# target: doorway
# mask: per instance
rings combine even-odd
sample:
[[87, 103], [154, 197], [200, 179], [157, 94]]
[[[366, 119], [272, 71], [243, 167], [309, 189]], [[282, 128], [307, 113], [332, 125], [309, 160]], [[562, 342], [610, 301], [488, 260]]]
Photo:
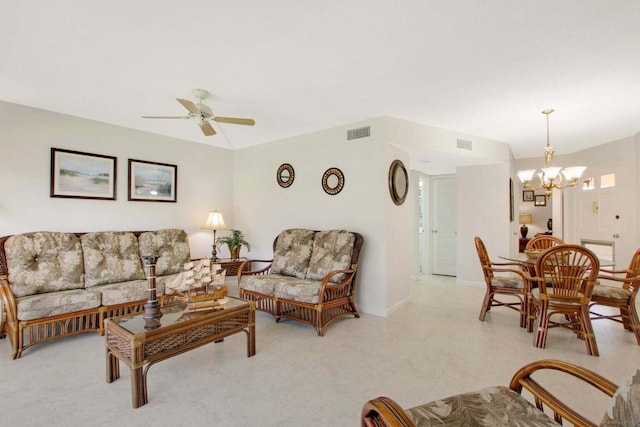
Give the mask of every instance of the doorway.
[[431, 183], [430, 199], [431, 211], [431, 256], [432, 274], [439, 275], [456, 276], [456, 254], [457, 226], [456, 203], [456, 179], [455, 175], [432, 176]]

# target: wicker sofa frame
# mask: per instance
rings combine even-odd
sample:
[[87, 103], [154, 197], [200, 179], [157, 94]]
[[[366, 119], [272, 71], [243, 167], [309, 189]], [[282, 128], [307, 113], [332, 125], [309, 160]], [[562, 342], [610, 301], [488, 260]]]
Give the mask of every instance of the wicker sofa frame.
[[[586, 385], [591, 386], [608, 396], [612, 398], [618, 389], [616, 384], [596, 373], [583, 367], [571, 363], [558, 360], [539, 360], [528, 364], [519, 369], [513, 376], [508, 387], [515, 392], [521, 395], [523, 388], [532, 394], [535, 404], [527, 403], [548, 414], [552, 413], [554, 422], [561, 424], [565, 421], [575, 426], [597, 426], [598, 424], [579, 413], [568, 404], [549, 391], [546, 387], [533, 377], [537, 372], [554, 372], [559, 375], [566, 375], [576, 378]], [[387, 397], [378, 397], [365, 403], [362, 409], [361, 418], [361, 426], [366, 427], [372, 426], [397, 427], [412, 427], [417, 426], [415, 420], [393, 400]], [[416, 421], [420, 425], [430, 425], [429, 420], [420, 420]], [[436, 425], [450, 425], [444, 417]], [[531, 425], [541, 425], [540, 420], [536, 421], [532, 419]], [[481, 408], [475, 407], [468, 410], [478, 412]], [[481, 405], [493, 405], [488, 400]], [[620, 411], [614, 411], [614, 416], [620, 416]], [[522, 425], [527, 425], [526, 420], [519, 420]], [[618, 399], [613, 398], [613, 403], [619, 404]], [[457, 412], [465, 412], [459, 408]], [[491, 413], [489, 408], [486, 413]], [[614, 423], [613, 425], [623, 425]], [[426, 406], [431, 404], [420, 405]]]
[[[238, 270], [238, 277], [239, 296], [244, 299], [255, 302], [257, 310], [271, 314], [277, 323], [283, 318], [299, 321], [313, 326], [319, 336], [324, 336], [324, 330], [329, 324], [342, 317], [352, 315], [357, 318], [361, 317], [355, 303], [356, 277], [360, 252], [363, 244], [363, 237], [360, 233], [351, 232], [355, 237], [349, 269], [331, 271], [323, 278], [318, 296], [318, 303], [314, 304], [306, 302], [292, 300], [245, 289], [241, 286], [242, 278], [250, 275], [269, 274], [274, 259], [254, 259], [243, 262]], [[331, 282], [331, 277], [343, 273], [343, 279], [338, 283]], [[275, 253], [279, 235], [273, 240], [273, 252]], [[246, 270], [253, 266], [263, 266], [256, 270]]]
[[[12, 346], [12, 359], [18, 359], [25, 350], [37, 344], [55, 339], [87, 332], [98, 332], [100, 336], [104, 334], [104, 320], [111, 317], [140, 313], [144, 312], [144, 305], [147, 301], [146, 299], [106, 306], [101, 305], [96, 308], [37, 319], [25, 320], [18, 320], [17, 302], [8, 281], [8, 269], [5, 248], [5, 241], [12, 236], [2, 236], [0, 240], [0, 300], [2, 304], [2, 322], [0, 330], [0, 340], [8, 336]], [[134, 231], [133, 233], [137, 238], [145, 231]], [[79, 237], [85, 234], [85, 232], [72, 233]]]

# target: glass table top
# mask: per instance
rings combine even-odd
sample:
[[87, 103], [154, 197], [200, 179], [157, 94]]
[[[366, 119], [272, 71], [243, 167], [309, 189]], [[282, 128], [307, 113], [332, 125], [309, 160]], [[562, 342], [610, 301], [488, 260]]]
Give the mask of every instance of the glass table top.
[[185, 303], [174, 304], [160, 308], [162, 315], [159, 319], [145, 319], [142, 313], [130, 316], [120, 316], [110, 320], [133, 334], [140, 334], [152, 330], [172, 325], [189, 320], [195, 319], [231, 308], [243, 306], [250, 304], [246, 301], [233, 298], [223, 298], [223, 304], [218, 306], [194, 310], [189, 308], [189, 305]]

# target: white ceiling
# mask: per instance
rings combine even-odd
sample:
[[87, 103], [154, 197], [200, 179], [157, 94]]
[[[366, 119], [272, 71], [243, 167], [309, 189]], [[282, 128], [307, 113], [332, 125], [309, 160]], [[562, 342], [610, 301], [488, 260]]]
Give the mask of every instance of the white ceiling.
[[[547, 130], [542, 109], [553, 108], [557, 111], [550, 116], [551, 142], [559, 155], [637, 134], [640, 128], [640, 1], [632, 0], [401, 0], [340, 0], [312, 1], [290, 0], [85, 1], [69, 0], [43, 1], [23, 0], [0, 2], [0, 100], [22, 104], [221, 147], [240, 148], [380, 116], [387, 115], [510, 144], [516, 158], [541, 156]], [[145, 120], [140, 115], [182, 115], [185, 111], [175, 97], [192, 99], [191, 88], [205, 88], [213, 94], [207, 101], [216, 115], [255, 118], [255, 127], [213, 124], [221, 134], [205, 138], [193, 122], [178, 120]]]

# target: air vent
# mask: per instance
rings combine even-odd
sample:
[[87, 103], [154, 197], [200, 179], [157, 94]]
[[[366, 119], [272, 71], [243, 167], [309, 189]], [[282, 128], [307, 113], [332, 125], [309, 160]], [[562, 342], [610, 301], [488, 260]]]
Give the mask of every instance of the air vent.
[[356, 139], [361, 138], [369, 137], [371, 134], [370, 129], [370, 125], [365, 127], [347, 130], [347, 139], [348, 141]]
[[467, 150], [472, 151], [472, 141], [460, 139], [457, 139], [457, 148]]

